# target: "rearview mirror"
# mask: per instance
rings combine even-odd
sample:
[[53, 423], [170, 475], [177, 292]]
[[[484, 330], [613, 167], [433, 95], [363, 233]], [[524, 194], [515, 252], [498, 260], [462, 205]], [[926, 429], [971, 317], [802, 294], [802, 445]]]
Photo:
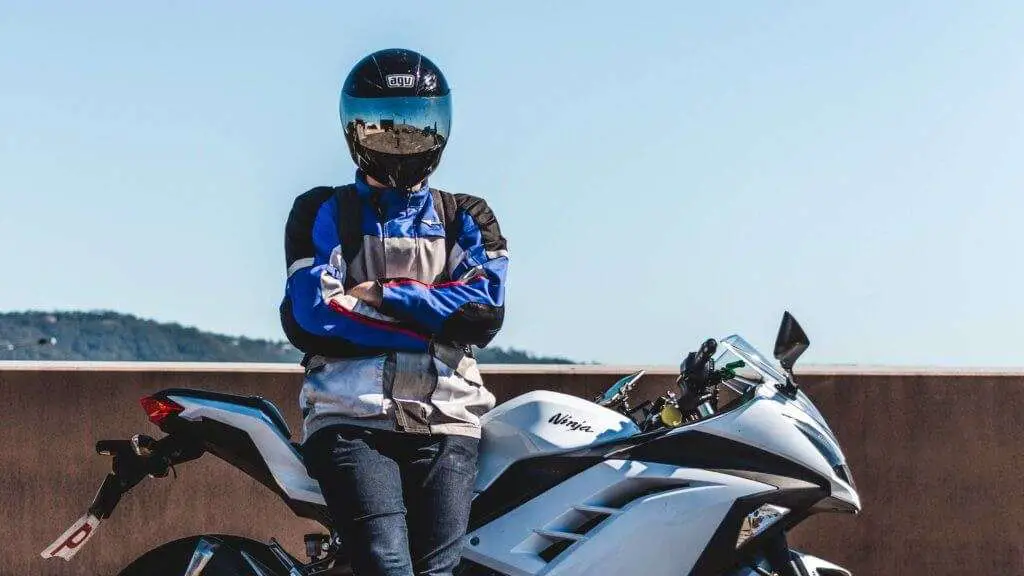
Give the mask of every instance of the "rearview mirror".
[[806, 334], [793, 315], [786, 311], [781, 322], [774, 349], [774, 356], [787, 372], [791, 371], [796, 361], [809, 346], [810, 342]]

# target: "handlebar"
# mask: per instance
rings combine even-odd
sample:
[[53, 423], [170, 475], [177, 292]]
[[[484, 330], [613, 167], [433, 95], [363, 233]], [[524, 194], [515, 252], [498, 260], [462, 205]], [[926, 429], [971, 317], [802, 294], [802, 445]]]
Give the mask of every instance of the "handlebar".
[[701, 346], [697, 353], [696, 369], [703, 370], [717, 350], [717, 341], [712, 338], [708, 338]]
[[[706, 339], [696, 351], [689, 353], [680, 366], [680, 374], [677, 380], [682, 395], [677, 396], [671, 391], [653, 401], [649, 401], [634, 410], [624, 410], [621, 405], [618, 410], [638, 423], [644, 432], [662, 427], [674, 428], [717, 413], [719, 406], [719, 385], [728, 380], [735, 378], [737, 369], [744, 367], [745, 363], [741, 360], [733, 361], [718, 369], [713, 358], [718, 349], [718, 342], [714, 339]], [[638, 421], [632, 417], [635, 411], [644, 411], [644, 416]]]
[[676, 403], [677, 407], [684, 415], [698, 413], [705, 416], [717, 409], [718, 390], [717, 386], [720, 382], [714, 366], [713, 356], [717, 350], [718, 344], [714, 338], [706, 339], [697, 351], [689, 353], [682, 364], [678, 381], [682, 393]]
[[681, 365], [679, 383], [688, 387], [702, 387], [708, 376], [711, 370], [707, 370], [710, 362], [713, 370], [712, 357], [717, 349], [717, 341], [713, 339], [707, 339], [696, 352], [689, 353]]
[[[677, 383], [682, 394], [678, 396], [671, 391], [653, 401], [645, 401], [635, 408], [629, 406], [629, 393], [642, 372], [624, 378], [606, 392], [594, 400], [598, 405], [616, 410], [631, 419], [644, 431], [666, 426], [671, 428], [717, 413], [719, 406], [719, 384], [736, 377], [736, 369], [741, 368], [746, 364], [741, 360], [728, 363], [716, 370], [714, 356], [718, 348], [718, 342], [710, 337], [694, 352], [689, 353], [681, 364]], [[640, 418], [634, 417], [637, 412], [643, 413]], [[614, 390], [614, 395], [607, 397]]]

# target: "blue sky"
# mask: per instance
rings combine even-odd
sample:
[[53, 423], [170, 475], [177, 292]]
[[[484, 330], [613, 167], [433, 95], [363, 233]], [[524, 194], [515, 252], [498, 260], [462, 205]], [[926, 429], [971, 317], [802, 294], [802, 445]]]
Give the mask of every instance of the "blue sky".
[[450, 190], [486, 196], [498, 215], [512, 250], [506, 327], [497, 342], [545, 353], [616, 363], [674, 363], [705, 336], [738, 332], [768, 349], [781, 311], [792, 309], [812, 337], [811, 362], [1024, 366], [1024, 271], [1021, 266], [1024, 111], [1024, 4], [1017, 2], [701, 2], [215, 2], [33, 2], [6, 0], [0, 20], [0, 309], [112, 309], [233, 334], [281, 338], [276, 309], [283, 287], [282, 228], [293, 197], [312, 186], [350, 181], [353, 171], [337, 117], [338, 89], [350, 66], [371, 50], [398, 46], [420, 50], [442, 66], [452, 87], [454, 115], [450, 144], [433, 183]]

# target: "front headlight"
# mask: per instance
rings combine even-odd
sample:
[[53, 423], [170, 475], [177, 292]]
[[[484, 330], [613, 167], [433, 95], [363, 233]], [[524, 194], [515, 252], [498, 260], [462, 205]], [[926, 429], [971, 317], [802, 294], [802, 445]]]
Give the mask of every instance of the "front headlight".
[[797, 428], [817, 449], [828, 462], [830, 467], [834, 467], [845, 464], [845, 459], [839, 450], [837, 442], [818, 431], [812, 425], [791, 416], [787, 416], [793, 421]]
[[747, 541], [761, 534], [766, 530], [785, 516], [790, 510], [784, 507], [771, 504], [763, 504], [745, 517], [741, 525], [737, 540], [736, 547], [738, 549]]
[[853, 479], [851, 471], [849, 467], [846, 463], [834, 466], [833, 469], [837, 476], [839, 477], [848, 484], [855, 490], [857, 489], [856, 485]]

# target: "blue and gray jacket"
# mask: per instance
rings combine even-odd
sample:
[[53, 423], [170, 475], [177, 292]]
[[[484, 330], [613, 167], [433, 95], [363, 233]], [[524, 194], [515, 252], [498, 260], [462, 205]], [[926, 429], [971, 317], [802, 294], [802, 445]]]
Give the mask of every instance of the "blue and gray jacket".
[[[484, 200], [469, 195], [449, 195], [423, 187], [416, 192], [371, 188], [359, 172], [354, 187], [317, 187], [297, 197], [287, 221], [285, 246], [288, 278], [281, 313], [282, 324], [291, 343], [306, 354], [306, 376], [300, 396], [306, 438], [325, 425], [345, 424], [423, 433], [479, 435], [479, 417], [494, 405], [494, 396], [485, 388], [469, 347], [486, 345], [501, 327], [504, 311], [504, 285], [508, 261], [507, 248], [494, 215]], [[383, 302], [378, 310], [345, 293], [348, 287], [375, 279], [382, 285]]]

